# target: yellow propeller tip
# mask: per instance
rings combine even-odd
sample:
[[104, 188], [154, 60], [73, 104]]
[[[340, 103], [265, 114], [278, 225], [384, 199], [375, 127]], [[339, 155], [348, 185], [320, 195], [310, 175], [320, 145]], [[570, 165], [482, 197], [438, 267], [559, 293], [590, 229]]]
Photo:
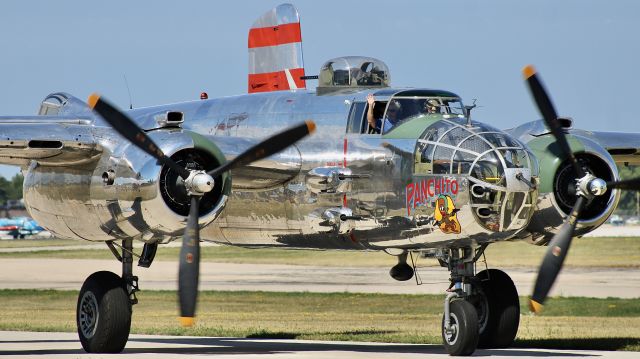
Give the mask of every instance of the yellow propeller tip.
[[533, 65], [528, 65], [524, 67], [522, 71], [525, 79], [527, 79], [536, 74], [536, 71]]
[[529, 302], [529, 307], [530, 311], [534, 313], [534, 314], [538, 314], [542, 311], [543, 307], [543, 305], [531, 299]]
[[100, 97], [100, 95], [96, 93], [94, 93], [90, 95], [88, 99], [88, 104], [91, 109], [93, 109], [96, 105]]
[[186, 327], [192, 327], [195, 323], [195, 318], [193, 317], [179, 317], [179, 319], [181, 326]]
[[314, 132], [316, 128], [316, 123], [310, 120], [306, 120], [305, 122], [307, 126], [308, 130], [309, 135], [310, 134]]

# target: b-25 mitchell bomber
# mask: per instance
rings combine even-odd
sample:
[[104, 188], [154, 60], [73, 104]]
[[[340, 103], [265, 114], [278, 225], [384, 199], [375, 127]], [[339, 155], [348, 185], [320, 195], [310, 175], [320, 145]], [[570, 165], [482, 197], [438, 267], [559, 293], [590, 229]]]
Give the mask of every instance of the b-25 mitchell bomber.
[[[638, 134], [591, 132], [572, 128], [571, 119], [559, 118], [533, 66], [526, 67], [523, 74], [544, 120], [531, 122], [504, 131], [471, 119], [471, 109], [452, 91], [391, 87], [391, 73], [383, 61], [354, 55], [327, 60], [317, 76], [306, 76], [302, 60], [302, 44], [298, 11], [286, 3], [262, 15], [249, 31], [249, 94], [121, 111], [97, 94], [85, 102], [64, 92], [47, 95], [37, 116], [4, 116], [0, 122], [0, 163], [21, 166], [24, 176], [24, 201], [32, 217], [57, 237], [103, 242], [123, 265], [120, 275], [103, 271], [88, 276], [80, 291], [77, 306], [77, 329], [83, 348], [88, 352], [121, 352], [130, 332], [132, 306], [137, 303], [138, 280], [133, 271], [133, 242], [144, 242], [138, 266], [151, 267], [158, 246], [182, 238], [178, 282], [181, 323], [192, 326], [196, 309], [201, 241], [248, 247], [385, 251], [399, 259], [389, 274], [396, 280], [412, 279], [416, 266], [407, 258], [434, 257], [450, 274], [450, 287], [442, 289], [445, 294], [442, 328], [443, 345], [451, 355], [471, 355], [477, 347], [496, 348], [509, 346], [516, 336], [520, 316], [518, 293], [509, 275], [497, 269], [476, 270], [476, 263], [488, 246], [498, 242], [520, 240], [549, 247], [540, 269], [529, 306], [538, 312], [562, 266], [572, 240], [602, 225], [616, 208], [622, 190], [638, 190], [639, 180], [619, 181], [618, 163], [638, 163]], [[318, 80], [316, 89], [307, 89], [308, 79]]]

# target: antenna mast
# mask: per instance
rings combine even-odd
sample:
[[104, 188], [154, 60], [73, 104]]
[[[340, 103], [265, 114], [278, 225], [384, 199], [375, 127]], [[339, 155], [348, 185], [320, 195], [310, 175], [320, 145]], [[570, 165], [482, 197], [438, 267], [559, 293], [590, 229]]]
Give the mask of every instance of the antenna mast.
[[129, 99], [129, 109], [133, 109], [131, 93], [129, 87], [127, 79], [125, 74], [123, 74], [123, 76], [128, 93]]
[[471, 106], [467, 105], [463, 106], [465, 107], [465, 114], [467, 119], [467, 123], [466, 125], [467, 127], [471, 127], [471, 110], [478, 106], [476, 104], [477, 99], [473, 99], [473, 102]]

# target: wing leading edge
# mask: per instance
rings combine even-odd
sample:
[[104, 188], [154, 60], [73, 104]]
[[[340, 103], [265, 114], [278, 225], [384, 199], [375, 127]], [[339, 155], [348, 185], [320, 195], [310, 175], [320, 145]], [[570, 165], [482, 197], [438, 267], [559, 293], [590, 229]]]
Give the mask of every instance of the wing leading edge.
[[95, 140], [91, 129], [95, 128], [89, 120], [76, 117], [36, 116], [24, 117], [0, 117], [0, 164], [16, 165], [26, 168], [33, 159], [42, 165], [59, 166], [69, 166], [83, 164], [93, 160], [102, 153], [102, 148]]
[[[561, 122], [561, 126], [567, 130], [571, 134], [587, 138], [597, 143], [605, 149], [612, 157], [616, 164], [636, 165], [640, 165], [640, 133], [607, 132], [591, 131], [571, 128], [572, 120], [564, 118]], [[528, 135], [533, 136], [541, 136], [550, 133], [542, 120], [525, 123], [513, 129], [504, 130], [508, 133], [516, 137], [524, 136]]]
[[571, 132], [591, 139], [598, 143], [607, 150], [617, 164], [640, 165], [640, 133], [603, 132], [576, 130], [572, 130]]

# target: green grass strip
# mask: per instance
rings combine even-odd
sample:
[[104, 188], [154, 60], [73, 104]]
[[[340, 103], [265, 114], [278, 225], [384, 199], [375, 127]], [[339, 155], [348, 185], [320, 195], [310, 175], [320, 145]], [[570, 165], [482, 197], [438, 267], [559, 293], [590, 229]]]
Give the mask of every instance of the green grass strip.
[[[411, 295], [336, 293], [293, 293], [236, 291], [232, 292], [204, 291], [199, 295], [197, 325], [187, 329], [178, 326], [176, 296], [175, 291], [144, 291], [139, 294], [140, 303], [134, 307], [132, 333], [178, 335], [223, 336], [254, 338], [276, 338], [441, 344], [440, 327], [443, 297], [439, 295]], [[548, 301], [542, 316], [532, 316], [523, 306], [519, 333], [516, 346], [525, 347], [621, 350], [640, 350], [640, 301], [636, 299], [553, 298]], [[77, 291], [29, 290], [0, 290], [0, 330], [57, 331], [75, 331], [75, 311]]]

